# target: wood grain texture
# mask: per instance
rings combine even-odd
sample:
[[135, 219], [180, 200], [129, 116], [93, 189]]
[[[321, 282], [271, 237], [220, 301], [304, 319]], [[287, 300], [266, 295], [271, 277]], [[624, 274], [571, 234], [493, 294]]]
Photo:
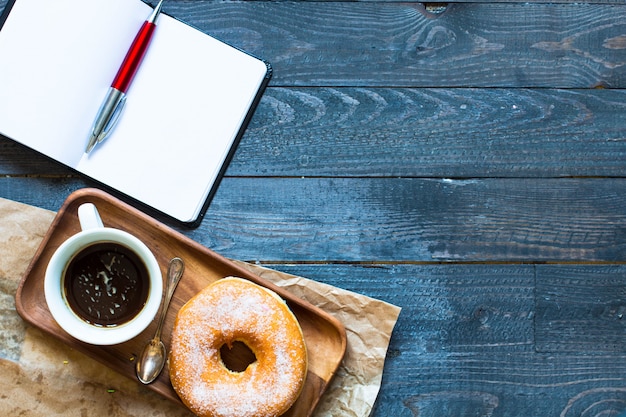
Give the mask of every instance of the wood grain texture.
[[[186, 235], [215, 251], [231, 258], [247, 261], [326, 262], [528, 262], [587, 261], [618, 262], [624, 260], [626, 251], [626, 180], [614, 178], [600, 179], [536, 179], [434, 180], [391, 178], [368, 179], [364, 178], [225, 178], [200, 228], [184, 231]], [[79, 180], [11, 178], [0, 178], [0, 196], [57, 211], [69, 192], [89, 184]]]
[[398, 358], [403, 355], [426, 356], [442, 352], [459, 354], [479, 351], [485, 349], [491, 351], [530, 352], [534, 351], [535, 270], [533, 265], [410, 265], [384, 264], [372, 265], [321, 264], [312, 265], [269, 263], [265, 266], [288, 273], [305, 275], [317, 281], [323, 282], [396, 304], [403, 308], [394, 332], [391, 350], [391, 364], [394, 360], [408, 363]]
[[271, 88], [266, 93], [227, 173], [233, 176], [370, 176], [449, 177], [453, 178], [508, 177], [620, 176], [626, 171], [626, 95], [624, 90], [450, 89], [330, 88]]
[[609, 352], [622, 354], [626, 352], [626, 321], [624, 317], [626, 313], [626, 267], [622, 265], [605, 265], [592, 267], [575, 265], [567, 267], [556, 268], [548, 266], [537, 266], [537, 313], [535, 322], [536, 328], [537, 350], [544, 352], [576, 352], [585, 351], [599, 353]]
[[[572, 321], [579, 333], [554, 333], [554, 341], [563, 336], [567, 341], [548, 352], [537, 350], [546, 347], [545, 338], [534, 331], [535, 322], [563, 320], [566, 316], [555, 308], [545, 308], [544, 296], [550, 291], [560, 298], [552, 300], [567, 309], [572, 298], [577, 297], [573, 305], [585, 303], [607, 311], [608, 292], [616, 285], [605, 287], [603, 283], [611, 282], [623, 289], [624, 268], [620, 266], [550, 265], [336, 265], [270, 264], [266, 266], [360, 292], [398, 304], [403, 308], [395, 330], [386, 363], [382, 390], [374, 415], [411, 417], [436, 416], [615, 416], [625, 410], [626, 354], [622, 344], [607, 351], [605, 343], [610, 337], [619, 338], [620, 334], [598, 329], [592, 339], [589, 327], [597, 325], [608, 331], [606, 321], [616, 322], [618, 317], [599, 314], [594, 319], [580, 307]], [[570, 289], [563, 292], [563, 278]], [[577, 350], [574, 345], [577, 341], [583, 342]]]
[[[269, 88], [264, 95], [227, 171], [228, 176], [424, 177], [431, 178], [614, 176], [622, 176], [626, 170], [626, 90], [479, 89], [355, 88]], [[0, 139], [0, 175], [67, 175], [72, 172], [7, 139]]]
[[210, 213], [198, 230], [189, 233], [195, 239], [209, 239], [206, 243], [220, 252], [227, 252], [241, 259], [257, 260], [374, 261], [415, 261], [422, 262], [445, 261], [616, 261], [624, 259], [626, 240], [625, 180], [621, 179], [569, 180], [513, 180], [496, 179], [459, 181], [449, 180], [389, 179], [264, 179], [254, 180], [229, 178], [218, 195]]
[[170, 1], [163, 7], [166, 12], [216, 37], [272, 62], [274, 69], [273, 86], [330, 86], [483, 87], [603, 87], [622, 88], [626, 83], [625, 49], [626, 29], [626, 4], [565, 4], [485, 3], [450, 3], [444, 13], [432, 13], [421, 3], [371, 2], [274, 2], [258, 1], [217, 3], [207, 0], [194, 1]]
[[576, 4], [522, 4], [459, 3], [450, 5], [443, 14], [426, 13], [421, 3], [339, 2], [262, 2], [216, 3], [208, 1], [170, 2], [164, 6], [165, 11], [220, 39], [242, 48], [271, 62], [274, 68], [273, 86], [316, 86], [497, 87], [623, 87], [626, 83], [626, 57], [624, 53], [626, 30], [626, 5]]

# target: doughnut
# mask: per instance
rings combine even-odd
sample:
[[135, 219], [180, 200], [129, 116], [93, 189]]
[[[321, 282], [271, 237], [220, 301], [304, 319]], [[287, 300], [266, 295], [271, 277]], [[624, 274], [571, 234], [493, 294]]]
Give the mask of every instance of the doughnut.
[[[178, 312], [174, 323], [169, 360], [170, 379], [174, 389], [182, 401], [192, 412], [201, 417], [277, 417], [289, 409], [297, 399], [304, 385], [307, 372], [307, 353], [302, 331], [296, 318], [282, 299], [273, 291], [241, 278], [228, 277], [216, 281], [189, 300]], [[229, 369], [222, 359], [221, 349], [226, 345], [230, 349], [235, 342], [244, 343], [256, 357], [242, 372]]]

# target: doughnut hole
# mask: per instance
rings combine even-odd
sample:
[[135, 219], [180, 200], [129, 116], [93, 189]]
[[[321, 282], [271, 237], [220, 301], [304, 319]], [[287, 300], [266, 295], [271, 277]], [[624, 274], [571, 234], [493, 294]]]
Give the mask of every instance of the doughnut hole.
[[257, 359], [255, 354], [251, 348], [245, 343], [241, 341], [234, 341], [229, 344], [226, 343], [220, 347], [220, 357], [222, 362], [227, 369], [232, 372], [244, 372], [248, 366], [256, 362]]

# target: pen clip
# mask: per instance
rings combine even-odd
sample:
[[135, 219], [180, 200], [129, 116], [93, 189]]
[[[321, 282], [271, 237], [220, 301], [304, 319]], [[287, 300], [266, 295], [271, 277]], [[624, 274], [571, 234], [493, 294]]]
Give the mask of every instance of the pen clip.
[[110, 132], [115, 126], [119, 120], [121, 114], [126, 102], [126, 94], [121, 93], [116, 101], [115, 106], [111, 115], [109, 119], [105, 125], [103, 129], [102, 134], [98, 139], [98, 144], [102, 141], [108, 136]]
[[96, 118], [93, 124], [89, 141], [85, 152], [89, 154], [94, 147], [105, 139], [118, 121], [126, 101], [126, 94], [116, 88], [110, 87], [104, 100], [99, 110]]

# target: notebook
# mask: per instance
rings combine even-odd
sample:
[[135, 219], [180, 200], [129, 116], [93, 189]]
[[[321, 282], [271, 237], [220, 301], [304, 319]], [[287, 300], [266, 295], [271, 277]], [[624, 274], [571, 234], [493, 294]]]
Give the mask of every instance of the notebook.
[[0, 134], [35, 150], [81, 173], [144, 208], [154, 210], [187, 225], [198, 225], [213, 196], [256, 105], [272, 73], [268, 63], [212, 37], [164, 13], [159, 18], [152, 42], [128, 92], [126, 104], [118, 123], [108, 138], [87, 155], [84, 151], [94, 118], [125, 55], [140, 27], [152, 11], [151, 6], [138, 0], [12, 0], [6, 7], [0, 21]]

